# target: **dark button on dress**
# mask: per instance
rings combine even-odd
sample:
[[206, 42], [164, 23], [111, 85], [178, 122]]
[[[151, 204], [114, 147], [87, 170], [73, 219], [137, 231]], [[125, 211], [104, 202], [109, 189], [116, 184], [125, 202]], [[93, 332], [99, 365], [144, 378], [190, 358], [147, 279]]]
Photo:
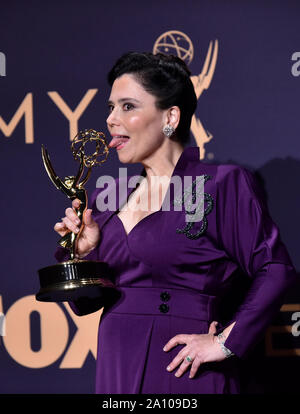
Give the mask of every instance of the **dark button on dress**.
[[168, 305], [163, 303], [163, 305], [162, 303], [159, 307], [160, 312], [163, 313], [168, 313], [169, 309], [169, 306]]
[[160, 296], [161, 300], [164, 302], [168, 302], [170, 299], [170, 294], [167, 292], [162, 292]]

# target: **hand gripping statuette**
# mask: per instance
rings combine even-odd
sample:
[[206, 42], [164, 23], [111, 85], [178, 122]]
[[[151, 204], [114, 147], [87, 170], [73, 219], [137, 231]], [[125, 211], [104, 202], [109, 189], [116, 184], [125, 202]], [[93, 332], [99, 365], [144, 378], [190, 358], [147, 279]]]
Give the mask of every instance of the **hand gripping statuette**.
[[[42, 157], [44, 165], [50, 179], [57, 189], [61, 191], [71, 200], [79, 199], [81, 203], [79, 208], [75, 210], [78, 217], [81, 222], [81, 226], [78, 233], [74, 233], [70, 231], [66, 234], [58, 241], [59, 245], [70, 251], [70, 260], [40, 269], [38, 272], [40, 281], [40, 290], [36, 296], [36, 300], [51, 302], [71, 301], [84, 303], [93, 302], [92, 309], [87, 310], [84, 314], [100, 309], [110, 298], [114, 296], [115, 288], [113, 284], [108, 278], [109, 270], [108, 265], [103, 262], [83, 260], [76, 258], [76, 253], [77, 241], [84, 227], [82, 218], [84, 213], [87, 208], [87, 194], [84, 186], [90, 177], [91, 171], [94, 166], [99, 165], [106, 161], [108, 154], [108, 146], [103, 133], [91, 129], [82, 131], [77, 134], [72, 142], [71, 148], [74, 159], [80, 162], [79, 168], [76, 176], [68, 176], [62, 181], [55, 172], [51, 163], [47, 150], [42, 145]], [[94, 153], [90, 155], [85, 154], [86, 144], [95, 144], [95, 149]], [[83, 177], [85, 166], [87, 169], [85, 176]]]

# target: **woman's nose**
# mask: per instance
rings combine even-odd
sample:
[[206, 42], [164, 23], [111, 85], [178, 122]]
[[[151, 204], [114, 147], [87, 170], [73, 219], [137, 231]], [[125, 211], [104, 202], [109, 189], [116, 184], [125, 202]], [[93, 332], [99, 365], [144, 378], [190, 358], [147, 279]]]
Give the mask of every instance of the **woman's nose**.
[[110, 113], [106, 120], [108, 126], [110, 126], [117, 125], [119, 122], [119, 120], [116, 112], [114, 108]]

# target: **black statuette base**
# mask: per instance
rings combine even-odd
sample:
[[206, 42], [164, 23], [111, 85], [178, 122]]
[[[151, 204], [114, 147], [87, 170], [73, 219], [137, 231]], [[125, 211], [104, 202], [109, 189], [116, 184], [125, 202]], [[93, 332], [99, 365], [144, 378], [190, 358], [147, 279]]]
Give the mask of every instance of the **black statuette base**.
[[110, 302], [110, 298], [114, 296], [115, 292], [115, 285], [108, 279], [109, 269], [107, 264], [103, 262], [77, 260], [71, 261], [53, 265], [38, 270], [40, 282], [40, 290], [36, 295], [37, 301], [52, 302], [77, 301], [83, 298], [90, 299], [96, 299], [99, 309]]

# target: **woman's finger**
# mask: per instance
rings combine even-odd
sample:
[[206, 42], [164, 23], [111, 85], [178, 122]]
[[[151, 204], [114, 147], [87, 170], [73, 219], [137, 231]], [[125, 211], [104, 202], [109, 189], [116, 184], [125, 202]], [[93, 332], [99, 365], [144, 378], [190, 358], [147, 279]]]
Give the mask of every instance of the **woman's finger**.
[[92, 209], [87, 209], [84, 214], [83, 219], [84, 224], [87, 226], [91, 225], [93, 223], [92, 214]]
[[79, 207], [81, 203], [79, 199], [77, 198], [73, 200], [72, 203], [72, 207], [75, 208], [79, 208]]
[[211, 334], [215, 334], [217, 332], [217, 328], [218, 322], [216, 321], [214, 321], [210, 324], [208, 333]]
[[166, 353], [168, 351], [174, 347], [180, 344], [186, 344], [190, 335], [180, 334], [179, 334], [170, 339], [166, 345], [165, 345], [163, 349]]
[[193, 362], [192, 363], [190, 371], [189, 378], [194, 378], [194, 377], [196, 374], [201, 364], [200, 358], [196, 356]]
[[72, 221], [75, 225], [79, 225], [80, 223], [80, 221], [75, 211], [71, 208], [67, 208], [65, 211], [66, 217]]
[[54, 225], [54, 229], [60, 236], [64, 236], [65, 234], [69, 232], [69, 230], [68, 230], [63, 222], [59, 222]]
[[67, 228], [71, 231], [75, 233], [78, 233], [79, 232], [79, 228], [67, 217], [62, 218], [63, 222]]
[[167, 369], [170, 372], [174, 370], [184, 359], [187, 353], [186, 348], [185, 346], [176, 356], [168, 366]]
[[180, 377], [185, 372], [186, 372], [189, 367], [190, 367], [194, 360], [194, 357], [193, 357], [189, 354], [185, 356], [182, 363], [181, 364], [179, 368], [176, 372], [175, 375], [176, 377]]

